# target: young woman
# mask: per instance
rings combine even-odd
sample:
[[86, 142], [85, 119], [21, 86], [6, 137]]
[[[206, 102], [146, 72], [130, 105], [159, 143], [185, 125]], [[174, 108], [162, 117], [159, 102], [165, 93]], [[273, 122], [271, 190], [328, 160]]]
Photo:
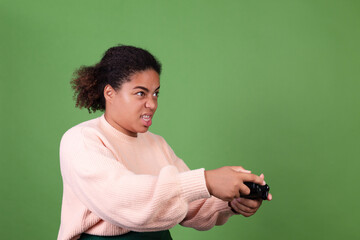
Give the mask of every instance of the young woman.
[[[62, 138], [60, 146], [60, 161], [63, 180], [63, 196], [59, 240], [78, 239], [172, 239], [168, 230], [177, 224], [201, 230], [207, 230], [216, 225], [223, 225], [231, 215], [238, 214], [252, 216], [261, 205], [261, 200], [252, 200], [238, 197], [249, 194], [250, 190], [244, 185], [245, 181], [265, 184], [263, 175], [257, 176], [240, 167], [227, 167], [206, 171], [204, 169], [190, 170], [182, 160], [177, 157], [163, 138], [148, 131], [157, 108], [160, 85], [161, 64], [148, 51], [130, 46], [117, 46], [108, 49], [99, 63], [94, 66], [80, 68], [71, 83], [75, 93], [77, 107], [84, 107], [91, 111], [105, 111], [101, 117], [81, 123], [67, 131]], [[268, 200], [272, 200], [270, 194]]]

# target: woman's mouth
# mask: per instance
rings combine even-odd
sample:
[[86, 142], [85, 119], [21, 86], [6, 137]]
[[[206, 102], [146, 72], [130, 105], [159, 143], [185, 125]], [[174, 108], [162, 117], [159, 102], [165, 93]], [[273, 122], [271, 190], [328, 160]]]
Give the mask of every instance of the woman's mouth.
[[152, 115], [148, 115], [144, 114], [145, 115], [141, 115], [141, 120], [142, 118], [143, 124], [147, 127], [149, 127], [152, 123]]

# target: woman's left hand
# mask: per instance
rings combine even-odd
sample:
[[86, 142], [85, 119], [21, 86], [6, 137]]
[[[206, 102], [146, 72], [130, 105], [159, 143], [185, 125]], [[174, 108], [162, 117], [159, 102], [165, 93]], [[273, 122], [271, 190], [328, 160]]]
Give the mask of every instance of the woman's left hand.
[[241, 198], [237, 198], [233, 200], [229, 203], [229, 204], [235, 212], [242, 215], [246, 217], [249, 217], [256, 213], [257, 209], [258, 210], [262, 203], [262, 199], [251, 199]]
[[[251, 199], [241, 198], [237, 198], [228, 203], [230, 207], [231, 207], [233, 211], [246, 217], [250, 217], [250, 216], [254, 215], [261, 205], [263, 200], [261, 199]], [[272, 200], [272, 196], [270, 192], [267, 200], [270, 201]], [[264, 179], [264, 175], [262, 174], [259, 176]]]

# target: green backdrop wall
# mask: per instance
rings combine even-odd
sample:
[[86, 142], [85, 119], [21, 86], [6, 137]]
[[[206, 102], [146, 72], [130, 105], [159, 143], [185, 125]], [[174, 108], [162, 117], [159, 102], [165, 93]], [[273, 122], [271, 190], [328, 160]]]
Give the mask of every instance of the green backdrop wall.
[[360, 75], [360, 1], [309, 0], [299, 1], [276, 0], [238, 1], [113, 1], [17, 1], [1, 0], [0, 4], [1, 54], [1, 104], [0, 239], [56, 239], [60, 218], [62, 188], [58, 152], [60, 138], [66, 130], [78, 123], [98, 116], [102, 113], [89, 115], [87, 110], [75, 109], [69, 82], [75, 69], [82, 65], [89, 65], [98, 62], [106, 48], [122, 43], [143, 47], [149, 50], [161, 60], [164, 69], [161, 79], [161, 95], [158, 109], [151, 131], [163, 136], [178, 155], [193, 169], [203, 167], [211, 169], [227, 165], [241, 165], [257, 174], [264, 173], [274, 198], [272, 202], [265, 202], [257, 214], [249, 218], [234, 216], [223, 226], [204, 232], [177, 226], [172, 231], [173, 239], [353, 239], [358, 238], [359, 193], [360, 121], [359, 105]]

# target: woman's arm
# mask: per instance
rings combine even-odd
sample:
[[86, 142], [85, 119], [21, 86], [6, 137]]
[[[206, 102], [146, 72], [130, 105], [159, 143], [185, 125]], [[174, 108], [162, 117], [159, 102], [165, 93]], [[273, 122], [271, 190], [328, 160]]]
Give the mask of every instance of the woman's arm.
[[[205, 171], [205, 175], [207, 180], [207, 185], [210, 192], [213, 187], [214, 196], [216, 194], [217, 198], [213, 196], [210, 198], [197, 200], [190, 203], [188, 212], [184, 220], [180, 224], [187, 227], [191, 227], [200, 230], [208, 230], [217, 225], [223, 225], [233, 214], [241, 214], [247, 217], [253, 215], [261, 205], [257, 200], [243, 199], [236, 198], [237, 196], [228, 193], [232, 191], [231, 186], [232, 178], [236, 179], [239, 176], [234, 176], [234, 171], [250, 174], [246, 177], [253, 176], [250, 172], [240, 167], [224, 167], [215, 170]], [[174, 163], [180, 171], [190, 171], [186, 164], [179, 158], [174, 153], [170, 146], [168, 146], [168, 151]], [[249, 194], [249, 190], [245, 185], [245, 189], [239, 187], [236, 194], [242, 193], [243, 194]], [[259, 183], [263, 181], [263, 176], [259, 178], [253, 178], [259, 182]], [[222, 200], [218, 198], [219, 196]]]
[[[194, 228], [198, 230], [208, 230], [217, 225], [222, 225], [234, 214], [229, 206], [227, 202], [213, 196], [207, 199], [202, 199], [196, 200], [190, 203], [187, 215], [180, 224], [183, 226], [188, 227]], [[190, 171], [187, 165], [179, 158], [174, 154], [173, 150], [169, 147], [170, 154], [174, 160], [175, 164], [180, 171]]]
[[190, 202], [210, 196], [207, 190], [204, 175], [204, 170], [200, 169], [192, 171], [180, 172], [176, 166], [167, 166], [161, 170], [159, 176], [143, 175], [137, 175], [127, 169], [117, 160], [112, 152], [104, 145], [98, 132], [91, 128], [77, 128], [65, 134], [61, 142], [60, 150], [61, 170], [64, 180], [82, 203], [91, 211], [106, 221], [120, 227], [135, 231], [152, 231], [168, 229], [172, 227], [183, 220], [188, 212]]

